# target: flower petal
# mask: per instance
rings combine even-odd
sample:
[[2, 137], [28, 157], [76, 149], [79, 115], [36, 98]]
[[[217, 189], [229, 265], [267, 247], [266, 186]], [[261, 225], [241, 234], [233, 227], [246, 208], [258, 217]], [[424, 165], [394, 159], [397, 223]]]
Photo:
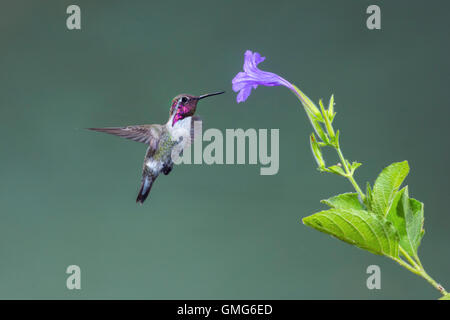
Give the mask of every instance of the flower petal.
[[251, 50], [247, 50], [245, 54], [244, 63], [244, 67], [243, 65], [244, 72], [251, 74], [252, 73], [256, 73], [259, 71], [257, 67], [258, 64], [265, 60], [265, 57], [261, 57], [259, 53], [255, 52], [254, 55]]
[[244, 63], [243, 68], [244, 72], [240, 72], [233, 78], [232, 83], [233, 91], [238, 92], [237, 99], [238, 103], [246, 100], [250, 94], [252, 88], [257, 88], [258, 85], [269, 86], [285, 86], [292, 90], [293, 88], [291, 83], [276, 74], [258, 69], [258, 64], [264, 61], [266, 57], [262, 57], [258, 52], [253, 53], [251, 50], [246, 50], [244, 57]]
[[266, 59], [265, 57], [261, 57], [261, 55], [259, 53], [255, 52], [254, 55], [254, 60], [256, 65], [257, 65], [262, 62]]
[[249, 96], [251, 92], [252, 87], [250, 86], [244, 88], [238, 93], [237, 98], [237, 103], [239, 103], [245, 101]]
[[233, 89], [233, 91], [237, 92], [241, 90], [246, 84], [247, 86], [247, 81], [245, 80], [246, 74], [243, 72], [239, 72], [232, 81]]

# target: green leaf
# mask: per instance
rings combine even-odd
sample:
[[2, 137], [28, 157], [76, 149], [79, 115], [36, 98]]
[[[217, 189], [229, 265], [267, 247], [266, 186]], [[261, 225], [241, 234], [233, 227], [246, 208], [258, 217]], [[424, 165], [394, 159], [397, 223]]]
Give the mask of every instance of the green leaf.
[[334, 113], [329, 115], [330, 122], [332, 123], [334, 120], [336, 113], [337, 112]]
[[314, 130], [318, 136], [322, 141], [328, 145], [330, 141], [328, 136], [323, 129], [322, 125], [321, 124], [318, 120], [315, 119], [310, 117], [310, 121], [312, 126], [313, 126]]
[[333, 236], [343, 241], [369, 251], [375, 254], [388, 256], [392, 258], [398, 258], [398, 235], [391, 223], [384, 219], [377, 218], [375, 215], [364, 210], [348, 209], [340, 209], [334, 208], [328, 210], [319, 212], [307, 217], [303, 218], [303, 223], [315, 229]]
[[423, 225], [424, 221], [424, 207], [422, 203], [414, 199], [409, 198], [408, 192], [408, 188], [407, 186], [396, 193], [386, 218], [388, 221], [392, 222], [398, 233], [400, 246], [412, 257], [417, 257], [417, 251], [424, 233]]
[[339, 148], [339, 140], [340, 132], [341, 131], [337, 130], [333, 141], [334, 145], [338, 148]]
[[310, 136], [310, 143], [312, 152], [315, 159], [317, 163], [319, 170], [324, 170], [325, 166], [325, 162], [323, 158], [322, 153], [318, 144], [315, 137], [314, 133], [313, 132]]
[[350, 166], [350, 170], [352, 174], [354, 173], [356, 169], [362, 165], [362, 164], [357, 162], [353, 162]]
[[328, 135], [332, 142], [333, 138], [334, 140], [335, 133], [330, 121], [328, 112], [325, 109], [322, 101], [320, 98], [319, 103], [320, 109], [325, 123], [325, 127]]
[[329, 145], [330, 143], [333, 147], [338, 148], [339, 148], [339, 130], [337, 130], [335, 134], [331, 139], [330, 137]]
[[371, 205], [372, 201], [372, 192], [369, 181], [368, 183], [367, 181], [366, 188], [366, 195], [365, 204], [369, 211], [372, 211]]
[[330, 122], [332, 122], [334, 118], [335, 114], [334, 109], [334, 95], [331, 95], [329, 102], [328, 111]]
[[408, 174], [409, 170], [409, 166], [407, 161], [404, 161], [391, 164], [382, 171], [376, 180], [373, 188], [372, 197], [372, 201], [371, 206], [375, 213], [383, 217], [385, 217], [389, 209], [391, 203], [397, 191]]
[[327, 205], [332, 208], [341, 209], [349, 209], [364, 210], [364, 208], [360, 201], [357, 193], [345, 193], [333, 197], [328, 199], [322, 200], [321, 202]]
[[325, 169], [325, 171], [339, 175], [343, 176], [347, 176], [346, 175], [345, 171], [341, 167], [337, 165], [333, 165]]
[[323, 116], [322, 108], [323, 109], [324, 109], [323, 100], [321, 99], [319, 99], [319, 106], [321, 110]]

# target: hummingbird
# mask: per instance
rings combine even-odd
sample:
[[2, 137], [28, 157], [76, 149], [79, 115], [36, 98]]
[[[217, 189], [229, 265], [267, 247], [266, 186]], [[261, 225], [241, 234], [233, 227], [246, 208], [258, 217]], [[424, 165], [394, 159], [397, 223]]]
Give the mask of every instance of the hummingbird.
[[185, 140], [183, 144], [184, 137], [190, 137], [191, 141], [194, 139], [194, 121], [201, 121], [199, 117], [194, 115], [197, 107], [197, 103], [202, 99], [224, 93], [224, 91], [196, 96], [188, 94], [178, 94], [172, 101], [169, 113], [169, 119], [166, 124], [155, 124], [133, 125], [122, 127], [88, 128], [90, 130], [107, 133], [146, 144], [148, 145], [144, 160], [142, 172], [141, 186], [136, 199], [136, 203], [142, 204], [148, 196], [154, 182], [161, 172], [166, 176], [172, 171], [173, 165], [172, 153], [177, 146], [180, 155], [187, 144]]

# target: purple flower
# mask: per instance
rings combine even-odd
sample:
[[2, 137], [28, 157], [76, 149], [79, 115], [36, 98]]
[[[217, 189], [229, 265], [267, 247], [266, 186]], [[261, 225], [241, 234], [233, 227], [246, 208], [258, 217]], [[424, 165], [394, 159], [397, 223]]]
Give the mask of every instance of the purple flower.
[[233, 91], [238, 92], [237, 99], [238, 103], [245, 101], [249, 96], [252, 89], [256, 89], [258, 85], [269, 86], [284, 86], [290, 89], [297, 97], [301, 102], [311, 123], [319, 136], [323, 137], [319, 122], [324, 122], [324, 120], [321, 113], [315, 104], [299, 89], [293, 84], [276, 74], [258, 69], [257, 65], [266, 59], [259, 54], [259, 53], [248, 50], [245, 53], [245, 58], [243, 67], [244, 71], [237, 74], [232, 81]]
[[233, 89], [235, 92], [239, 92], [237, 96], [237, 102], [239, 103], [245, 101], [251, 93], [252, 88], [255, 89], [260, 85], [267, 86], [285, 86], [295, 92], [293, 85], [283, 78], [273, 73], [264, 71], [257, 68], [258, 64], [265, 60], [265, 57], [261, 57], [259, 53], [248, 50], [245, 53], [245, 59], [243, 67], [244, 72], [239, 72], [232, 81]]

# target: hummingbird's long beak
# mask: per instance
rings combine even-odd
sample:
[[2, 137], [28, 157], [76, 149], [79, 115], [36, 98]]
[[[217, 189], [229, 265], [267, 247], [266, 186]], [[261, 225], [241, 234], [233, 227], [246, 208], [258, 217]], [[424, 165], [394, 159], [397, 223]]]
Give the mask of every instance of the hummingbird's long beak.
[[220, 91], [222, 92], [217, 92], [213, 93], [205, 94], [198, 97], [198, 100], [200, 100], [204, 98], [217, 95], [225, 93], [225, 91]]

